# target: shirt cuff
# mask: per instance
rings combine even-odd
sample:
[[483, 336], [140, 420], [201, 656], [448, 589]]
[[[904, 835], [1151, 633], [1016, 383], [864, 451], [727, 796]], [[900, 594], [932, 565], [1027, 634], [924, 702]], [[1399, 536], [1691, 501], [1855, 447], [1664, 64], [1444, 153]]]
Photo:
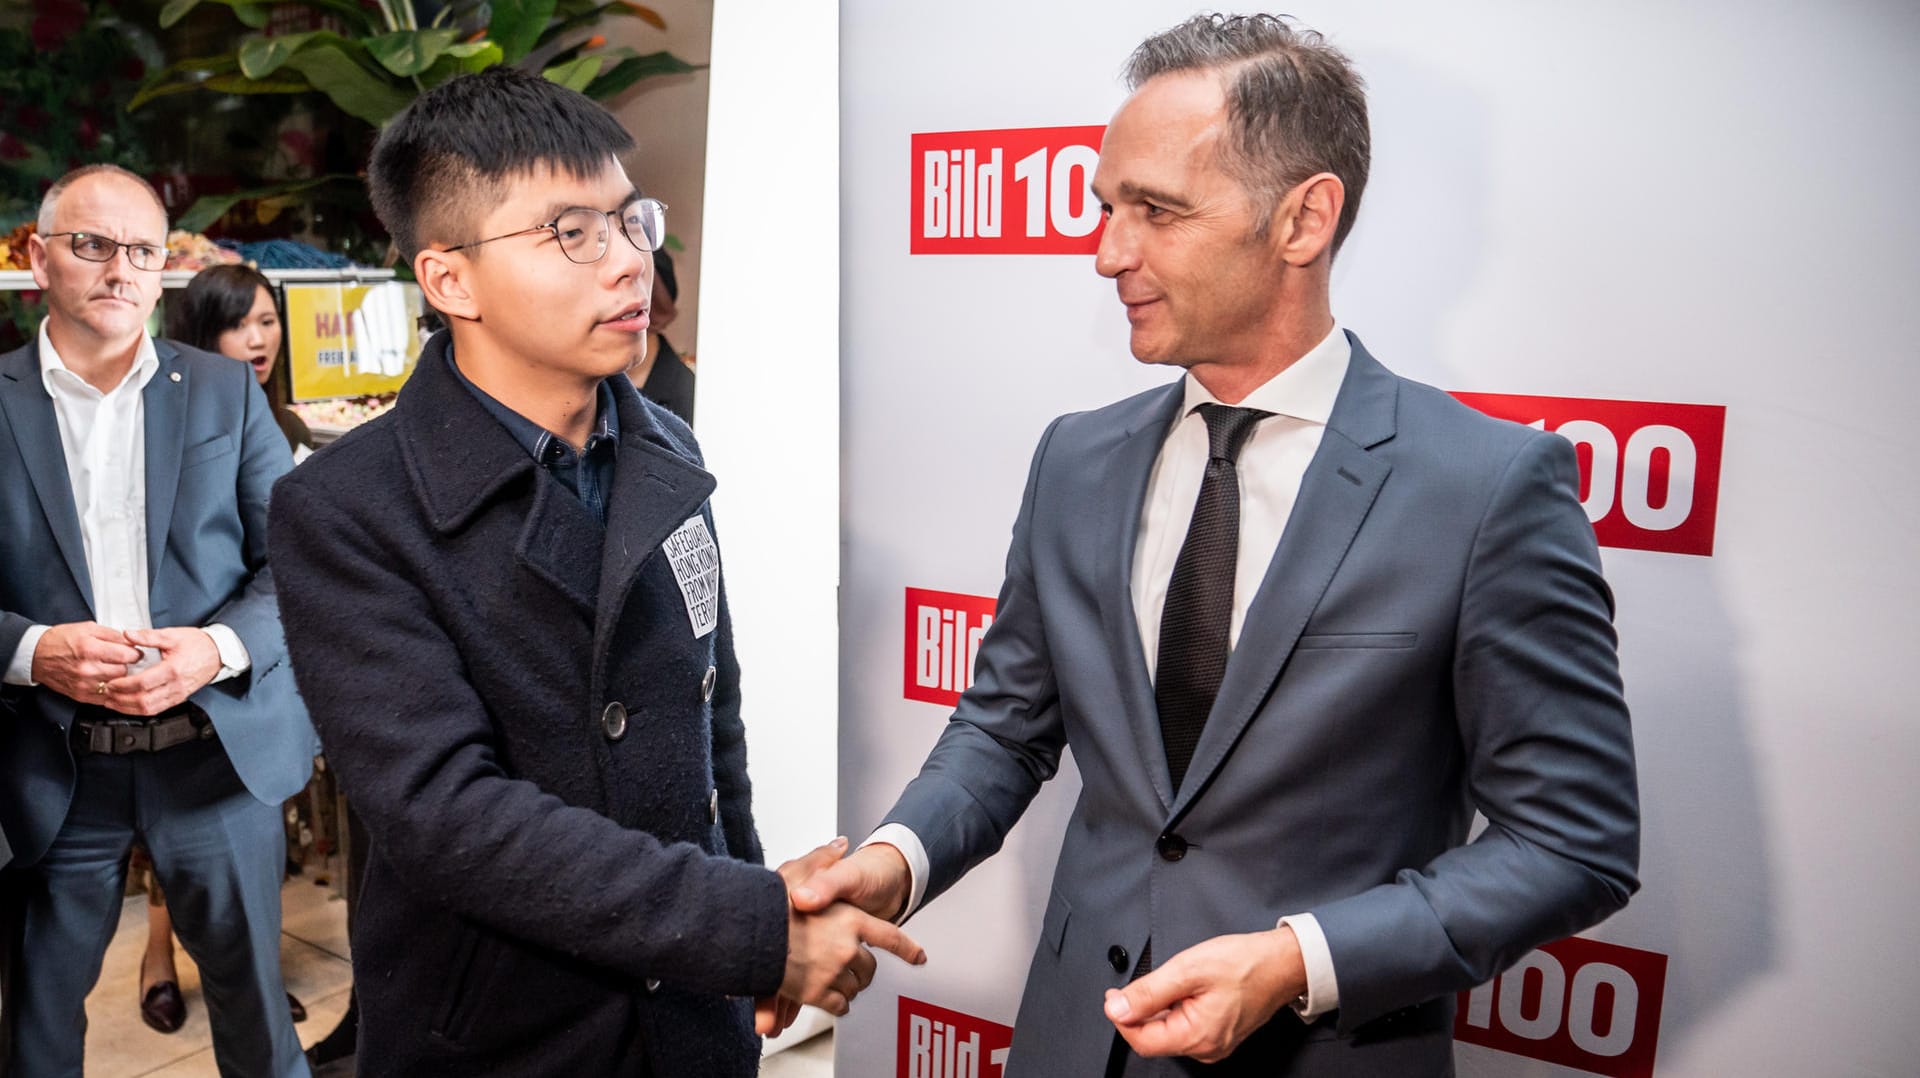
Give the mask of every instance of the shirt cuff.
[[222, 668], [213, 679], [215, 683], [236, 677], [250, 669], [251, 663], [250, 654], [234, 631], [223, 624], [216, 623], [205, 626], [203, 630], [213, 639], [220, 656]]
[[1310, 1022], [1339, 1007], [1339, 992], [1329, 946], [1316, 918], [1311, 914], [1298, 914], [1281, 918], [1278, 924], [1293, 929], [1301, 953], [1307, 976], [1307, 992], [1290, 1005], [1302, 1020]]
[[9, 685], [32, 686], [37, 684], [31, 677], [32, 661], [38, 642], [52, 626], [34, 625], [25, 630], [4, 674], [4, 683]]
[[896, 823], [886, 823], [877, 828], [860, 846], [861, 848], [878, 843], [892, 846], [899, 851], [907, 864], [910, 880], [910, 892], [907, 902], [894, 920], [894, 924], [902, 924], [919, 906], [924, 898], [929, 869], [928, 855], [917, 835], [904, 825]]

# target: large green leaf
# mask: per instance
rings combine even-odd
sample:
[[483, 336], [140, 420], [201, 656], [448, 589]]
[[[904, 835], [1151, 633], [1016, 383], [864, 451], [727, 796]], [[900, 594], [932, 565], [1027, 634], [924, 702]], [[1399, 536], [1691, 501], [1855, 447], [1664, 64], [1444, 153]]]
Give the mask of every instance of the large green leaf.
[[215, 223], [238, 203], [253, 199], [278, 198], [307, 191], [335, 181], [361, 182], [357, 176], [345, 174], [334, 174], [214, 196], [202, 196], [175, 223], [175, 228], [191, 232], [203, 232]]
[[235, 71], [238, 65], [236, 54], [229, 53], [217, 56], [188, 58], [178, 61], [150, 75], [126, 106], [130, 113], [155, 98], [197, 90], [208, 77]]
[[544, 77], [551, 81], [576, 91], [583, 91], [591, 83], [603, 64], [603, 58], [599, 56], [585, 56], [561, 64], [546, 68], [542, 73]]
[[686, 73], [702, 69], [707, 65], [692, 65], [664, 51], [623, 60], [591, 82], [582, 92], [597, 100], [604, 100], [626, 89], [642, 79], [666, 75]]
[[251, 37], [243, 42], [238, 52], [239, 67], [242, 73], [251, 79], [262, 79], [281, 68], [296, 52], [314, 41], [340, 41], [345, 40], [330, 31], [314, 31], [271, 37]]
[[[236, 17], [245, 25], [254, 29], [264, 28], [269, 20], [269, 13], [264, 3], [253, 0], [206, 0], [206, 2], [220, 3], [232, 9]], [[164, 29], [169, 28], [200, 4], [203, 0], [168, 0], [159, 14], [159, 26]]]
[[343, 111], [380, 127], [409, 104], [413, 97], [411, 85], [403, 89], [383, 74], [376, 74], [355, 58], [341, 45], [323, 43], [299, 51], [288, 60], [286, 66], [300, 72], [317, 89], [324, 93]]
[[411, 77], [425, 71], [454, 44], [462, 32], [456, 28], [408, 30], [380, 35], [367, 40], [365, 44], [369, 54], [387, 70], [400, 77]]
[[227, 74], [212, 77], [201, 84], [202, 88], [219, 92], [245, 94], [301, 93], [314, 91], [314, 87], [304, 79], [285, 75], [268, 79], [251, 79], [239, 74]]
[[467, 60], [486, 54], [504, 54], [498, 44], [489, 40], [481, 40], [454, 44], [447, 49], [445, 55], [458, 59]]
[[506, 62], [517, 62], [528, 54], [539, 40], [554, 12], [555, 0], [493, 0], [489, 37], [502, 47]]
[[498, 45], [490, 41], [481, 41], [452, 46], [419, 78], [422, 84], [429, 89], [458, 75], [479, 72], [503, 62], [503, 53]]

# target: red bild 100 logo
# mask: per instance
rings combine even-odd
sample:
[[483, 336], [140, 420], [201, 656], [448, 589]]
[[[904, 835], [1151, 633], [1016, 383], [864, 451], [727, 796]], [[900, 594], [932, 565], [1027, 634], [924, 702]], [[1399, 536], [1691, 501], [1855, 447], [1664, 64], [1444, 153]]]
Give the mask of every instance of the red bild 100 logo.
[[1098, 249], [1101, 207], [1089, 190], [1104, 126], [1087, 126], [914, 134], [912, 138], [911, 254], [1092, 254]]
[[1484, 413], [1559, 434], [1574, 443], [1581, 466], [1581, 503], [1601, 546], [1707, 556], [1713, 552], [1725, 411], [1721, 406], [1455, 392], [1455, 398]]
[[912, 588], [905, 589], [905, 638], [904, 695], [908, 699], [950, 706], [957, 704], [962, 693], [972, 684], [972, 674], [981, 639], [994, 619], [996, 604], [995, 598]]
[[904, 996], [899, 998], [896, 1063], [896, 1078], [1001, 1078], [1009, 1052], [1013, 1028]]
[[1668, 958], [1663, 954], [1575, 937], [1542, 946], [1490, 983], [1459, 995], [1454, 1032], [1456, 1040], [1614, 1078], [1649, 1078], [1653, 1075]]

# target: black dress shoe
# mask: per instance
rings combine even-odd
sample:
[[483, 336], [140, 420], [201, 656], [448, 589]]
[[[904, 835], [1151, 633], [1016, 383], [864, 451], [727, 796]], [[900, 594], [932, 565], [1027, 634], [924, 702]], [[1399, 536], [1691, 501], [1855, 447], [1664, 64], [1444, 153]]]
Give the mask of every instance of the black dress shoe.
[[289, 992], [285, 994], [290, 1009], [292, 1021], [296, 1023], [304, 1022], [308, 1016], [306, 1007], [294, 996]]
[[145, 1024], [160, 1033], [169, 1034], [176, 1032], [182, 1027], [186, 1013], [185, 1002], [177, 984], [172, 981], [160, 981], [146, 991], [140, 1003], [140, 1013]]

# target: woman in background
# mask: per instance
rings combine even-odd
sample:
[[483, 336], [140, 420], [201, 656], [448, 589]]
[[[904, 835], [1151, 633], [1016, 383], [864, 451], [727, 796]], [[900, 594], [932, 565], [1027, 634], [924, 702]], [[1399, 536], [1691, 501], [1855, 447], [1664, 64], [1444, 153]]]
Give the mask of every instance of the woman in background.
[[305, 423], [289, 409], [289, 378], [282, 372], [284, 353], [283, 320], [272, 284], [256, 268], [235, 264], [210, 267], [197, 273], [178, 300], [168, 301], [168, 338], [249, 363], [259, 384], [266, 390], [274, 418], [288, 440], [296, 465], [313, 451], [313, 438]]
[[643, 396], [660, 404], [691, 426], [694, 413], [695, 372], [666, 339], [662, 332], [676, 317], [678, 289], [674, 265], [667, 249], [663, 247], [654, 253], [654, 276], [651, 295], [648, 346], [640, 359], [630, 366], [627, 372], [629, 378]]
[[[283, 354], [284, 334], [272, 284], [257, 270], [245, 265], [219, 265], [198, 272], [178, 300], [169, 299], [167, 338], [251, 364], [257, 381], [266, 389], [273, 414], [298, 461], [312, 452], [312, 438], [303, 421], [286, 407], [285, 379], [271, 379]], [[146, 871], [149, 938], [141, 963], [140, 1012], [144, 1023], [162, 1034], [179, 1030], [185, 1019], [185, 1000], [178, 986], [171, 921], [158, 880]], [[305, 1006], [289, 993], [288, 1002], [295, 1022], [306, 1019]], [[148, 866], [146, 850], [136, 847], [133, 853], [133, 870], [139, 872]]]

